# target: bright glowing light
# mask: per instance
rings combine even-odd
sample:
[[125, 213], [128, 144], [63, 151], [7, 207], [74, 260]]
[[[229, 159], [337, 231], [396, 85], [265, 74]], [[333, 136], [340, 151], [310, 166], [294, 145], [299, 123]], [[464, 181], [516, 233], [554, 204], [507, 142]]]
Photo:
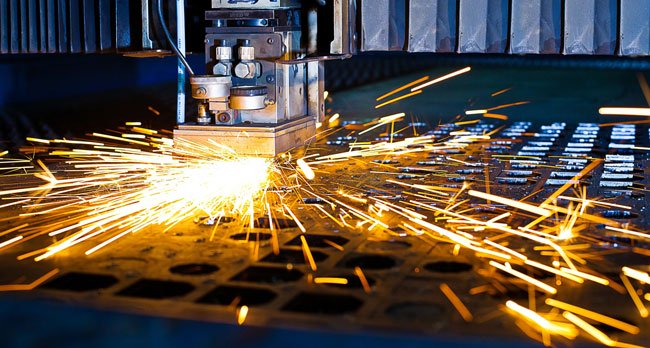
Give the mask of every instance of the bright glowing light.
[[302, 172], [306, 179], [311, 180], [315, 179], [315, 174], [311, 167], [303, 160], [305, 159], [298, 159], [296, 162], [297, 166], [298, 164], [298, 169]]
[[599, 110], [599, 114], [604, 115], [632, 116], [650, 117], [650, 108], [643, 108], [621, 107], [601, 107]]
[[464, 68], [456, 71], [440, 77], [422, 84], [411, 89], [411, 93], [416, 91], [427, 87], [437, 83], [471, 71], [471, 67], [466, 67]]

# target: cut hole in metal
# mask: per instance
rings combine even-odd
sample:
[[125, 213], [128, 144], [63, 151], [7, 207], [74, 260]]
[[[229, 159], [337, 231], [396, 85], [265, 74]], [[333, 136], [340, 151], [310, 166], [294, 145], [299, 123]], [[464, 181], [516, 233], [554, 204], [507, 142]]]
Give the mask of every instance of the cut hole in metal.
[[202, 297], [196, 302], [207, 304], [230, 305], [236, 302], [236, 305], [240, 306], [244, 305], [249, 306], [253, 306], [262, 305], [270, 302], [276, 298], [276, 294], [272, 290], [235, 286], [219, 286]]
[[442, 315], [445, 313], [445, 309], [441, 306], [437, 304], [422, 302], [405, 302], [403, 303], [399, 303], [392, 305], [386, 309], [385, 313], [392, 318], [399, 321], [429, 322], [443, 319]]
[[291, 282], [301, 279], [303, 274], [300, 270], [275, 267], [251, 266], [233, 277], [231, 280], [238, 281], [273, 284]]
[[393, 267], [397, 264], [396, 260], [388, 256], [378, 255], [359, 255], [350, 258], [343, 263], [344, 267], [351, 268], [359, 267], [363, 270], [367, 269], [374, 270], [389, 269]]
[[426, 263], [423, 268], [431, 272], [438, 273], [457, 273], [466, 272], [472, 270], [473, 266], [468, 263], [452, 261], [440, 261], [436, 262]]
[[[278, 255], [272, 253], [268, 255], [261, 260], [263, 262], [277, 263], [288, 264], [288, 263], [295, 264], [305, 264], [305, 258], [302, 250], [285, 249], [281, 249]], [[311, 253], [315, 262], [319, 262], [323, 261], [328, 258], [328, 255], [319, 251], [312, 250]]]
[[164, 299], [183, 296], [193, 291], [194, 290], [194, 286], [188, 283], [183, 282], [148, 279], [142, 279], [117, 293], [118, 296], [133, 297], [155, 299]]
[[601, 216], [606, 218], [619, 219], [630, 219], [637, 218], [639, 214], [626, 210], [607, 210], [600, 213]]
[[[304, 234], [304, 236], [310, 248], [334, 248], [333, 244], [341, 246], [345, 245], [348, 241], [348, 239], [343, 237], [338, 236], [326, 235]], [[297, 236], [297, 237], [288, 242], [286, 245], [295, 246], [302, 246], [301, 236]]]
[[247, 233], [243, 232], [245, 233], [240, 233], [234, 234], [230, 236], [231, 239], [241, 241], [245, 241], [248, 237], [248, 241], [263, 241], [270, 240], [273, 236], [269, 233], [259, 233], [255, 232]]
[[119, 282], [117, 278], [113, 276], [88, 273], [71, 272], [54, 279], [41, 286], [41, 288], [60, 290], [64, 290], [76, 292], [81, 292], [97, 290], [108, 288]]
[[352, 296], [340, 295], [318, 294], [314, 293], [302, 292], [295, 297], [281, 309], [293, 312], [332, 315], [337, 315], [355, 312], [362, 305], [362, 301], [357, 298]]
[[[290, 219], [286, 219], [280, 218], [278, 219], [274, 218], [273, 221], [273, 226], [278, 229], [296, 228], [297, 226], [296, 222], [294, 220]], [[261, 217], [257, 219], [257, 222], [256, 227], [263, 228], [270, 228], [269, 218], [267, 217]]]
[[170, 268], [170, 272], [175, 274], [188, 275], [206, 275], [214, 273], [218, 271], [219, 267], [215, 265], [199, 263], [190, 263], [188, 264], [182, 264], [174, 266]]

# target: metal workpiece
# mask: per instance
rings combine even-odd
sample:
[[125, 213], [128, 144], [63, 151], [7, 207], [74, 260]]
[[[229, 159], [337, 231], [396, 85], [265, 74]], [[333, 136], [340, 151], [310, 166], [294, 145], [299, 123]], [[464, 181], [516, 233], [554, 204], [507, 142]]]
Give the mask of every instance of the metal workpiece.
[[[4, 250], [0, 257], [7, 280], [25, 276], [28, 283], [57, 267], [60, 271], [26, 295], [112, 311], [231, 324], [241, 319], [236, 309], [245, 306], [250, 311], [241, 324], [264, 328], [309, 329], [370, 335], [395, 334], [442, 339], [448, 342], [492, 342], [496, 345], [527, 346], [536, 345], [517, 324], [524, 318], [503, 307], [510, 300], [524, 306], [533, 303], [535, 311], [550, 321], [556, 313], [546, 300], [550, 298], [606, 315], [638, 328], [638, 335], [592, 322], [615, 341], [644, 345], [649, 341], [650, 321], [641, 317], [627, 293], [587, 280], [579, 284], [544, 269], [510, 259], [509, 267], [559, 291], [557, 295], [545, 293], [512, 273], [491, 267], [490, 258], [435, 235], [436, 239], [399, 226], [407, 219], [389, 211], [378, 214], [359, 201], [377, 199], [393, 206], [405, 207], [410, 202], [441, 209], [452, 204], [448, 198], [430, 199], [416, 189], [434, 187], [451, 193], [470, 190], [485, 192], [538, 206], [590, 163], [592, 155], [603, 162], [579, 183], [588, 198], [631, 209], [589, 204], [585, 213], [595, 219], [608, 218], [635, 230], [649, 224], [650, 212], [646, 209], [649, 161], [645, 152], [611, 146], [623, 144], [649, 146], [648, 126], [601, 128], [594, 124], [570, 125], [515, 122], [484, 128], [448, 123], [432, 128], [413, 125], [420, 134], [433, 134], [444, 139], [451, 133], [469, 129], [476, 134], [495, 130], [494, 138], [462, 147], [334, 161], [318, 167], [317, 175], [304, 189], [320, 194], [320, 198], [303, 191], [296, 198], [286, 191], [278, 191], [297, 219], [293, 220], [277, 210], [270, 219], [261, 213], [251, 226], [237, 214], [224, 216], [218, 224], [202, 214], [169, 227], [155, 225], [125, 237], [87, 257], [83, 252], [99, 241], [87, 241], [71, 247], [67, 253], [38, 262], [15, 260], [28, 250], [44, 247], [37, 239], [28, 241], [18, 250]], [[634, 265], [647, 273], [647, 256], [633, 250], [648, 250], [647, 238], [620, 233], [598, 222], [580, 222], [580, 237], [560, 245], [581, 245], [570, 251], [572, 259], [585, 259], [591, 275], [617, 281], [622, 265]], [[220, 143], [238, 149], [249, 146], [271, 157], [270, 149], [291, 147], [286, 143], [312, 131], [313, 119], [306, 118], [275, 126], [241, 128], [184, 126], [175, 131], [177, 137], [200, 143], [219, 136]], [[462, 208], [454, 210], [478, 221], [500, 220], [515, 229], [537, 217], [507, 205], [461, 193]], [[493, 240], [529, 261], [549, 263], [557, 257], [531, 240], [488, 228], [475, 232], [476, 225], [468, 225], [474, 241]], [[342, 136], [339, 132], [317, 142], [315, 152], [322, 156], [345, 153], [349, 144], [366, 139]], [[461, 223], [428, 209], [403, 210], [423, 215], [440, 229], [449, 229]], [[353, 209], [382, 219], [390, 228], [368, 228], [369, 224], [349, 213]], [[572, 345], [593, 346], [595, 341], [582, 332]], [[573, 343], [554, 334], [551, 342], [562, 347]], [[470, 322], [461, 317], [458, 302], [474, 317]], [[440, 291], [444, 285], [453, 290], [456, 304]], [[0, 219], [17, 213], [16, 209], [0, 208]], [[582, 157], [565, 154], [579, 148], [589, 148]], [[320, 282], [325, 278], [346, 279], [345, 284]], [[548, 223], [562, 223], [563, 217], [550, 217]], [[649, 287], [631, 279], [645, 293]], [[317, 267], [310, 267], [306, 249]], [[640, 174], [627, 176], [611, 175], [619, 172]], [[302, 232], [295, 221], [301, 222], [307, 232]], [[586, 244], [594, 244], [593, 249], [581, 249]], [[539, 152], [534, 156], [524, 154], [530, 151]], [[405, 132], [396, 141], [411, 135]], [[368, 138], [379, 136], [383, 128]], [[223, 180], [217, 172], [213, 180]]]
[[511, 34], [510, 39], [509, 53], [518, 54], [555, 54], [560, 53], [561, 47], [561, 24], [562, 4], [562, 0], [513, 0], [511, 4], [511, 19], [510, 30]]
[[564, 2], [564, 43], [563, 54], [572, 54], [610, 55], [615, 53], [617, 38], [618, 1], [614, 0], [574, 0]]
[[455, 1], [441, 0], [411, 0], [409, 3], [407, 50], [410, 52], [455, 52], [456, 48], [456, 22], [457, 4]]
[[240, 124], [236, 127], [228, 126], [207, 126], [179, 125], [178, 129], [174, 130], [174, 138], [190, 141], [199, 144], [209, 144], [209, 139], [218, 139], [219, 143], [232, 149], [237, 153], [243, 155], [267, 157], [274, 157], [280, 154], [308, 143], [314, 138], [315, 130], [315, 117], [306, 116], [301, 118], [278, 124]]
[[626, 56], [645, 56], [650, 55], [650, 0], [621, 0], [620, 5], [620, 22], [619, 43], [618, 54]]
[[505, 53], [508, 33], [509, 0], [460, 0], [459, 7], [459, 16], [458, 53]]
[[406, 20], [406, 0], [361, 0], [361, 39], [360, 43], [362, 51], [399, 51], [403, 50], [405, 42]]

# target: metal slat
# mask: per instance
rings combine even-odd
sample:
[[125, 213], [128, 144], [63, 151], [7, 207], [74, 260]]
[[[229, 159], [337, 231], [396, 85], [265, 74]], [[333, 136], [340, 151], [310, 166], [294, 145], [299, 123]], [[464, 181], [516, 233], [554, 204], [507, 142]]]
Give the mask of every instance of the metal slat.
[[116, 48], [119, 49], [124, 49], [129, 48], [131, 44], [130, 29], [129, 0], [115, 0], [115, 22], [116, 34], [115, 32]]
[[538, 54], [542, 53], [547, 54], [551, 54], [560, 53], [561, 43], [561, 0], [512, 0], [511, 9], [511, 21], [510, 32], [511, 32], [509, 52], [517, 54], [528, 53]]
[[53, 53], [57, 52], [57, 29], [58, 23], [56, 19], [57, 5], [55, 0], [47, 0], [46, 10], [47, 12], [46, 26], [47, 26], [47, 53]]
[[108, 51], [113, 47], [112, 32], [111, 5], [110, 0], [98, 0], [98, 8], [99, 38], [99, 51]]
[[39, 42], [38, 47], [39, 47], [38, 51], [41, 53], [47, 53], [47, 9], [46, 0], [38, 0], [38, 9], [37, 11], [39, 19], [38, 28], [38, 40]]
[[0, 0], [0, 53], [8, 53], [9, 49], [8, 40], [9, 27], [8, 16], [8, 0]]
[[95, 0], [83, 0], [83, 43], [83, 48], [86, 53], [92, 53], [96, 52], [97, 48], [97, 35], [95, 11]]
[[20, 53], [28, 53], [28, 11], [27, 0], [20, 0], [19, 20], [20, 26], [20, 32], [18, 33], [20, 44]]
[[397, 51], [404, 50], [406, 22], [406, 0], [361, 0], [361, 51]]
[[20, 49], [19, 34], [20, 36], [19, 27], [19, 7], [18, 0], [10, 0], [9, 3], [9, 39], [9, 51], [12, 53], [19, 53]]
[[457, 8], [456, 1], [444, 0], [410, 0], [409, 4], [408, 21], [408, 52], [454, 52], [456, 49], [456, 24]]
[[38, 53], [38, 41], [39, 43], [38, 33], [39, 19], [37, 9], [37, 0], [28, 0], [28, 45], [28, 49], [29, 53]]
[[564, 29], [564, 54], [599, 54], [610, 55], [615, 53], [617, 33], [617, 0], [574, 0], [565, 2]]
[[58, 27], [58, 53], [68, 53], [68, 33], [67, 10], [67, 0], [58, 0], [58, 9], [57, 13]]
[[627, 56], [650, 55], [650, 0], [621, 0], [620, 27], [619, 38], [620, 42], [618, 54]]
[[81, 38], [81, 13], [80, 0], [68, 0], [68, 23], [69, 41], [70, 53], [79, 53], [82, 51]]
[[509, 0], [460, 0], [459, 19], [459, 42], [458, 53], [505, 53], [507, 43], [509, 8]]

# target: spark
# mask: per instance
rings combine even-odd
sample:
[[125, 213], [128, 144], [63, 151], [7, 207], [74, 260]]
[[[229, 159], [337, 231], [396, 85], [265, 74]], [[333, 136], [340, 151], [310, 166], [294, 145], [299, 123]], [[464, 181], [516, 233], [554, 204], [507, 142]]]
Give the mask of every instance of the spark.
[[553, 287], [542, 282], [536, 279], [522, 273], [516, 270], [512, 269], [512, 267], [507, 263], [503, 265], [494, 261], [490, 261], [489, 264], [494, 267], [511, 274], [531, 284], [548, 293], [552, 294], [556, 294], [557, 290]]
[[552, 215], [552, 211], [529, 204], [523, 202], [517, 201], [507, 198], [478, 191], [471, 190], [467, 192], [471, 196], [507, 205], [512, 207], [530, 212], [544, 217], [548, 217]]
[[553, 299], [549, 298], [545, 302], [547, 305], [555, 307], [563, 310], [572, 312], [590, 319], [596, 321], [600, 322], [607, 325], [635, 335], [641, 331], [638, 327], [621, 321], [583, 308]]
[[314, 283], [317, 284], [330, 284], [347, 285], [348, 283], [348, 279], [339, 277], [315, 277], [314, 279]]
[[643, 108], [621, 107], [602, 107], [597, 111], [602, 115], [606, 115], [629, 116], [635, 116], [650, 117], [650, 108]]
[[316, 271], [317, 270], [317, 266], [308, 245], [304, 235], [301, 235], [300, 238], [303, 252], [305, 256], [305, 258], [308, 262], [312, 271]]
[[249, 312], [249, 307], [245, 305], [239, 308], [237, 315], [237, 321], [238, 325], [243, 325], [247, 317]]
[[312, 180], [316, 177], [314, 172], [307, 162], [304, 161], [304, 159], [298, 159], [296, 162], [298, 166], [298, 167], [303, 174], [308, 180]]
[[633, 278], [643, 283], [650, 284], [650, 275], [646, 272], [640, 271], [626, 266], [622, 268], [623, 273], [628, 277]]
[[429, 76], [425, 76], [423, 77], [418, 79], [393, 90], [377, 98], [376, 101], [379, 101], [404, 90], [418, 84], [423, 82], [429, 79]]
[[468, 72], [471, 71], [471, 67], [466, 67], [456, 71], [437, 78], [433, 80], [426, 82], [411, 89], [411, 93], [421, 89], [428, 87], [432, 85], [443, 81], [454, 77]]
[[628, 278], [628, 277], [621, 273], [620, 277], [624, 285], [635, 305], [639, 313], [642, 318], [646, 318], [649, 316], [649, 312], [639, 297], [636, 291], [631, 283]]
[[412, 97], [418, 95], [422, 93], [422, 90], [416, 90], [418, 91], [413, 92], [397, 97], [394, 98], [382, 103], [375, 106], [375, 110], [380, 108], [394, 103], [398, 101]]
[[466, 322], [470, 322], [473, 320], [473, 316], [471, 313], [460, 299], [446, 283], [440, 284], [440, 289], [443, 293], [456, 309], [462, 317]]
[[578, 332], [574, 326], [562, 325], [558, 323], [552, 322], [544, 318], [534, 311], [521, 306], [513, 301], [510, 300], [506, 302], [506, 307], [512, 310], [523, 317], [525, 319], [536, 324], [541, 328], [549, 333], [561, 335], [568, 338], [573, 339], [578, 336]]
[[476, 109], [474, 110], [467, 110], [465, 111], [465, 115], [469, 115], [484, 114], [488, 113], [488, 110], [486, 109]]
[[360, 281], [364, 290], [367, 294], [369, 294], [373, 291], [365, 275], [360, 267], [356, 266], [355, 265], [354, 272], [356, 274]]

